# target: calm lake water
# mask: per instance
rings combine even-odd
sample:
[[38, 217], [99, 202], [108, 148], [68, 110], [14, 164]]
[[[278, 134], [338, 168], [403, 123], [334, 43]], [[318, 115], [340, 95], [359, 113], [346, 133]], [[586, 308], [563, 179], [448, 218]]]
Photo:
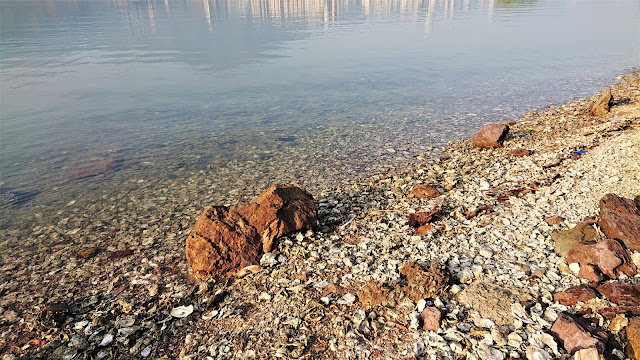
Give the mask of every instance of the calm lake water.
[[[5, 218], [30, 207], [53, 211], [72, 200], [106, 197], [105, 191], [154, 192], [154, 187], [126, 188], [130, 182], [172, 187], [200, 176], [202, 192], [214, 199], [232, 200], [274, 181], [295, 181], [316, 190], [380, 171], [387, 166], [410, 163], [419, 154], [428, 155], [448, 141], [467, 136], [485, 122], [513, 119], [524, 111], [594, 93], [640, 64], [640, 2], [633, 0], [484, 0], [372, 0], [368, 1], [312, 0], [75, 0], [0, 0], [1, 125], [0, 130], [0, 204]], [[117, 167], [93, 178], [73, 179], [73, 170], [97, 159], [116, 159]], [[197, 190], [189, 200], [199, 202]]]

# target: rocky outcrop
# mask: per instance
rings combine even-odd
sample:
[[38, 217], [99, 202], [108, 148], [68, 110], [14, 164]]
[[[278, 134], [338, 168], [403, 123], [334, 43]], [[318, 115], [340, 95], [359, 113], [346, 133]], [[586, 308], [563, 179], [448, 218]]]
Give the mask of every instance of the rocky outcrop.
[[224, 275], [251, 265], [259, 264], [260, 257], [266, 252], [272, 251], [276, 247], [275, 239], [288, 233], [305, 229], [313, 229], [317, 225], [315, 204], [311, 195], [296, 185], [274, 185], [249, 203], [230, 207], [218, 206], [210, 206], [200, 216], [186, 242], [186, 257], [195, 275], [201, 277], [209, 275]]
[[589, 113], [594, 116], [602, 117], [608, 114], [613, 101], [612, 91], [608, 89], [602, 93], [589, 107]]
[[567, 313], [561, 313], [552, 326], [551, 331], [561, 342], [566, 350], [571, 354], [575, 353], [579, 350], [594, 347], [601, 353], [604, 351], [606, 342], [608, 338], [606, 332], [597, 329], [582, 318], [575, 317]]
[[623, 198], [613, 194], [606, 194], [600, 201], [599, 205], [600, 209], [599, 220], [599, 224], [607, 238], [614, 238], [622, 240], [629, 250], [636, 251], [640, 251], [640, 211], [633, 200]]
[[581, 267], [590, 265], [598, 268], [600, 272], [612, 279], [617, 279], [622, 273], [633, 277], [636, 273], [636, 267], [631, 261], [629, 252], [624, 247], [618, 240], [610, 239], [606, 239], [598, 242], [580, 242], [575, 244], [569, 251], [567, 255], [567, 262], [572, 263], [579, 263]]
[[486, 124], [481, 130], [472, 137], [472, 142], [475, 147], [480, 148], [494, 148], [501, 147], [504, 140], [509, 130], [509, 126], [502, 124]]

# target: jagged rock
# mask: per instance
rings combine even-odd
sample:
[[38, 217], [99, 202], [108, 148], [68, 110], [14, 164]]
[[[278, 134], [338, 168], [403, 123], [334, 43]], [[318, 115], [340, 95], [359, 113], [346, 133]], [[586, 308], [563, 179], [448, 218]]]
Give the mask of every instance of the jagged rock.
[[480, 280], [472, 283], [465, 289], [458, 294], [458, 299], [461, 304], [470, 306], [474, 309], [479, 312], [482, 317], [492, 319], [498, 326], [505, 325], [512, 325], [515, 319], [510, 310], [515, 303], [528, 303], [533, 300], [532, 296], [527, 292], [522, 289], [517, 288], [513, 288], [505, 284], [495, 283], [489, 280]]
[[581, 267], [588, 265], [596, 266], [605, 276], [616, 279], [623, 273], [629, 276], [634, 276], [636, 273], [636, 267], [631, 261], [629, 252], [624, 247], [618, 240], [610, 239], [606, 239], [598, 242], [580, 242], [575, 244], [567, 254], [567, 262], [571, 263], [573, 262], [580, 263]]
[[551, 328], [551, 332], [558, 337], [566, 350], [572, 354], [579, 350], [594, 347], [601, 353], [604, 351], [608, 335], [603, 331], [596, 328], [583, 319], [563, 312], [558, 317]]
[[640, 306], [640, 286], [634, 286], [630, 284], [616, 283], [605, 283], [607, 284], [600, 285], [597, 289], [601, 294], [607, 297], [610, 301], [619, 305]]
[[282, 235], [295, 231], [315, 228], [317, 224], [315, 203], [311, 195], [296, 185], [274, 185], [249, 203], [230, 207], [210, 206], [201, 214], [186, 242], [186, 257], [196, 276], [222, 275], [239, 270], [247, 266], [259, 264], [262, 254], [275, 248], [275, 240]]
[[600, 209], [599, 220], [599, 224], [607, 238], [614, 238], [622, 240], [629, 250], [636, 251], [640, 251], [640, 211], [633, 200], [622, 198], [614, 194], [606, 194], [600, 201], [599, 205]]
[[570, 249], [578, 242], [591, 241], [597, 239], [597, 232], [592, 226], [581, 223], [569, 230], [555, 230], [550, 232], [551, 237], [555, 243], [555, 251], [560, 255], [566, 257]]
[[630, 319], [629, 323], [625, 329], [627, 340], [626, 353], [629, 358], [633, 360], [640, 360], [640, 317], [635, 317]]
[[439, 328], [441, 316], [440, 310], [434, 307], [425, 307], [421, 313], [422, 322], [423, 322], [422, 328], [426, 331], [437, 331]]
[[99, 159], [91, 161], [85, 163], [73, 170], [69, 174], [69, 178], [72, 180], [77, 180], [95, 176], [108, 172], [108, 171], [117, 169], [118, 163], [115, 158], [106, 158], [104, 159]]
[[613, 101], [613, 97], [610, 89], [605, 90], [589, 107], [589, 114], [596, 116], [605, 116], [609, 111]]
[[480, 131], [473, 136], [472, 142], [475, 147], [482, 148], [494, 148], [502, 146], [502, 144], [509, 130], [509, 126], [504, 124], [486, 124]]
[[625, 314], [637, 316], [640, 316], [640, 306], [614, 306], [610, 307], [598, 309], [598, 313], [605, 318], [609, 320], [613, 319], [616, 315], [621, 314]]
[[598, 267], [588, 264], [586, 264], [582, 266], [581, 265], [578, 273], [578, 277], [586, 279], [593, 283], [598, 283], [604, 280], [605, 278], [601, 271], [600, 271]]
[[583, 285], [575, 286], [570, 288], [564, 291], [554, 294], [554, 300], [558, 302], [563, 305], [569, 306], [573, 306], [578, 302], [585, 302], [597, 297], [597, 294], [595, 290], [587, 285]]
[[413, 188], [411, 193], [416, 197], [424, 199], [428, 199], [437, 197], [441, 195], [442, 193], [435, 188], [429, 185], [425, 184], [420, 184], [418, 185], [417, 185]]
[[402, 287], [402, 290], [407, 293], [410, 299], [416, 302], [422, 299], [445, 295], [447, 291], [450, 279], [449, 273], [437, 264], [433, 264], [429, 267], [422, 266], [414, 261], [411, 261], [403, 266], [399, 271], [406, 278], [406, 285]]
[[418, 227], [430, 222], [437, 216], [438, 208], [435, 208], [430, 211], [413, 213], [409, 214], [409, 219], [406, 225]]

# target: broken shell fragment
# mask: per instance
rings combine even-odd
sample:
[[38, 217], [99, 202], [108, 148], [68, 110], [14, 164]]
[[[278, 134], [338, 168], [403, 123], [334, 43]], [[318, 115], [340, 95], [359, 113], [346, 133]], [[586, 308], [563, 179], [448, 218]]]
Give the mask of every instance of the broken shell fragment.
[[193, 305], [188, 305], [190, 306], [180, 306], [172, 309], [170, 314], [174, 317], [179, 318], [183, 318], [189, 316], [193, 311]]

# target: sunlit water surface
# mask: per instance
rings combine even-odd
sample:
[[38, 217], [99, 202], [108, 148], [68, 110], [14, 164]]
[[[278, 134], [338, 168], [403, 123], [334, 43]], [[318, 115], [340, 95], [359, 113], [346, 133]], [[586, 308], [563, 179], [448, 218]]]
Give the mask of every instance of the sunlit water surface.
[[[13, 216], [22, 211], [56, 212], [73, 200], [109, 199], [112, 193], [152, 193], [164, 187], [163, 198], [172, 198], [172, 189], [191, 184], [192, 193], [177, 201], [200, 201], [203, 194], [216, 201], [240, 200], [276, 181], [296, 181], [316, 191], [378, 172], [386, 167], [407, 164], [421, 154], [429, 155], [448, 141], [467, 136], [485, 122], [512, 119], [525, 111], [595, 93], [640, 63], [640, 2], [633, 0], [532, 0], [526, 1], [422, 0], [319, 1], [315, 0], [138, 0], [0, 0], [1, 121], [0, 126], [0, 215], [7, 229]], [[117, 166], [95, 177], [73, 180], [73, 170], [96, 159], [115, 159]]]

